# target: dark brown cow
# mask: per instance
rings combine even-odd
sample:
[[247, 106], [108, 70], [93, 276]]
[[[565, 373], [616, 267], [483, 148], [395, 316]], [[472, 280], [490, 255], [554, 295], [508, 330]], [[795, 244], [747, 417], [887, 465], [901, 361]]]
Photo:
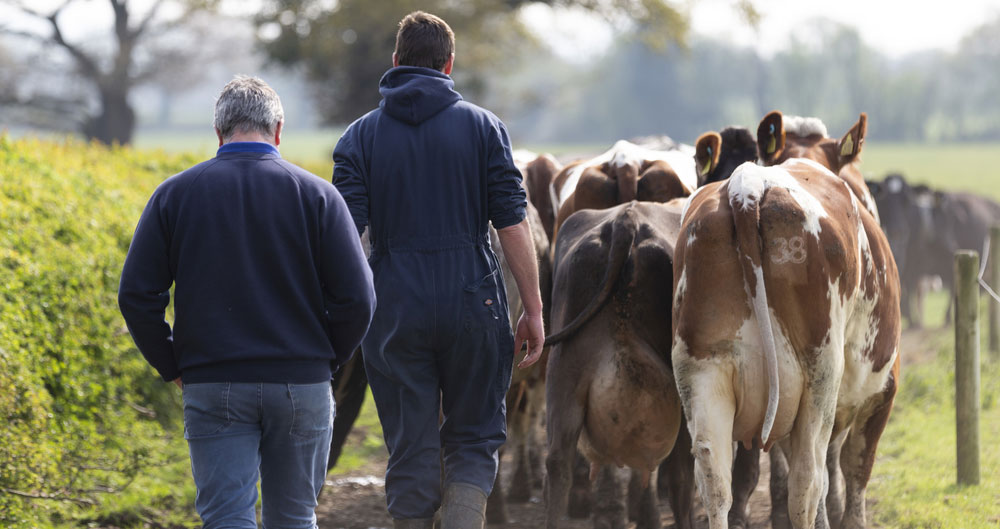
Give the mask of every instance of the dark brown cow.
[[[546, 386], [548, 450], [546, 491], [547, 505], [546, 528], [556, 528], [566, 508], [572, 467], [577, 447], [591, 463], [591, 477], [599, 473], [597, 502], [617, 503], [617, 519], [601, 520], [612, 515], [599, 505], [595, 509], [595, 526], [624, 527], [623, 490], [606, 484], [616, 479], [611, 465], [631, 467], [644, 493], [638, 519], [640, 527], [660, 527], [654, 487], [648, 487], [651, 474], [668, 454], [674, 462], [669, 475], [677, 481], [692, 477], [689, 444], [677, 436], [682, 417], [669, 359], [673, 246], [678, 234], [681, 202], [666, 203], [631, 202], [606, 210], [582, 210], [569, 217], [561, 228], [554, 253], [553, 272], [552, 327], [561, 330], [547, 340], [552, 344]], [[690, 527], [690, 481], [673, 485], [671, 503], [679, 528]]]
[[692, 153], [686, 150], [666, 151], [656, 151], [623, 140], [616, 143], [611, 149], [593, 159], [568, 164], [553, 180], [551, 198], [557, 212], [553, 240], [557, 237], [559, 226], [572, 214], [583, 209], [605, 209], [634, 200], [656, 202], [666, 202], [672, 199], [690, 195], [697, 185]]
[[685, 207], [674, 263], [673, 367], [694, 447], [699, 489], [712, 529], [727, 528], [734, 441], [768, 448], [779, 441], [788, 458], [788, 515], [793, 528], [829, 526], [823, 495], [830, 480], [826, 470], [827, 446], [844, 444], [839, 463], [847, 485], [843, 528], [865, 528], [865, 492], [879, 438], [887, 420], [898, 381], [899, 287], [895, 263], [856, 163], [867, 127], [865, 114], [840, 141], [828, 138], [821, 123], [784, 117], [775, 111], [764, 118], [758, 129], [759, 158], [771, 168], [747, 164], [739, 166], [728, 181], [710, 184], [698, 190]]

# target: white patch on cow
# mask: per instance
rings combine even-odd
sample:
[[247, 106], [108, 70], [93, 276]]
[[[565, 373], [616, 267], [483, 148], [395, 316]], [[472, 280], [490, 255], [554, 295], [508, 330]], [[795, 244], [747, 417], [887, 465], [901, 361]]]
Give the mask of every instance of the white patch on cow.
[[840, 179], [839, 177], [824, 165], [814, 160], [806, 158], [791, 158], [780, 165], [793, 166], [791, 165], [802, 164], [807, 165], [815, 170], [820, 172], [829, 177]]
[[686, 289], [686, 268], [683, 268], [674, 291], [673, 299], [673, 303], [676, 305], [678, 299], [682, 296]]
[[805, 217], [803, 229], [817, 238], [821, 231], [820, 220], [829, 216], [820, 202], [811, 194], [787, 170], [802, 159], [792, 159], [778, 166], [762, 167], [750, 162], [743, 163], [735, 170], [728, 183], [731, 206], [746, 209], [759, 201], [767, 189], [778, 187], [785, 189], [801, 209]]
[[694, 232], [690, 232], [685, 245], [689, 246], [693, 244], [697, 239], [696, 235]]
[[697, 175], [692, 151], [683, 148], [678, 150], [668, 151], [661, 151], [649, 149], [621, 139], [613, 145], [611, 149], [596, 157], [581, 163], [570, 170], [562, 187], [555, 196], [554, 204], [556, 212], [575, 190], [583, 173], [589, 168], [609, 163], [617, 167], [628, 164], [642, 165], [643, 162], [661, 160], [667, 162], [678, 176], [684, 186], [691, 192], [697, 188]]
[[816, 117], [808, 117], [783, 115], [782, 125], [786, 133], [804, 137], [809, 135], [818, 134], [825, 138], [828, 137], [827, 129], [822, 120]]
[[878, 313], [879, 291], [856, 296], [851, 319], [846, 325], [844, 356], [845, 354], [845, 367], [839, 391], [838, 406], [838, 416], [850, 417], [870, 398], [884, 389], [899, 349], [894, 349], [891, 356], [880, 371], [874, 371], [872, 360], [866, 357], [865, 352], [871, 350], [877, 338], [882, 315]]
[[516, 166], [522, 168], [527, 165], [538, 157], [537, 153], [524, 149], [516, 149], [512, 151], [513, 160]]
[[691, 204], [697, 195], [705, 189], [705, 187], [700, 187], [696, 189], [691, 195], [685, 199], [681, 214], [680, 223], [683, 225], [686, 215]]
[[877, 206], [875, 202], [873, 197], [866, 187], [862, 192], [862, 200], [864, 201], [865, 207], [872, 215], [877, 223], [881, 224], [880, 217]]
[[903, 188], [903, 184], [900, 178], [891, 178], [887, 180], [887, 190], [891, 193], [895, 194], [901, 192]]
[[868, 236], [863, 223], [860, 217], [857, 217], [858, 231], [859, 257], [859, 271], [863, 269], [865, 274], [871, 274], [874, 270], [874, 264], [869, 241]]
[[628, 152], [620, 151], [615, 153], [610, 162], [609, 162], [612, 167], [619, 168], [629, 165], [638, 166], [640, 161], [629, 157]]

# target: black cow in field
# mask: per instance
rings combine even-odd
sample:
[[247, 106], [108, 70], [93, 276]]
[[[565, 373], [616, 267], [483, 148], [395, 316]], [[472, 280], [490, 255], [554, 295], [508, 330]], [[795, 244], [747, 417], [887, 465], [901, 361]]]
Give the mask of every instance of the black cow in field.
[[725, 128], [720, 132], [706, 132], [698, 138], [695, 148], [695, 158], [698, 177], [698, 186], [701, 187], [707, 184], [728, 179], [735, 169], [744, 162], [756, 162], [758, 156], [756, 140], [750, 130], [744, 127], [729, 126]]
[[[982, 252], [991, 226], [1000, 221], [1000, 203], [972, 193], [935, 191], [925, 186], [909, 184], [903, 175], [893, 172], [880, 182], [867, 182], [876, 201], [882, 226], [888, 238], [899, 269], [902, 292], [901, 302], [902, 313], [915, 328], [921, 326], [923, 289], [928, 279], [939, 278], [943, 287], [951, 292], [953, 288], [954, 253], [959, 250], [972, 250]], [[944, 323], [951, 320], [951, 299]], [[991, 249], [991, 255], [1000, 249]]]

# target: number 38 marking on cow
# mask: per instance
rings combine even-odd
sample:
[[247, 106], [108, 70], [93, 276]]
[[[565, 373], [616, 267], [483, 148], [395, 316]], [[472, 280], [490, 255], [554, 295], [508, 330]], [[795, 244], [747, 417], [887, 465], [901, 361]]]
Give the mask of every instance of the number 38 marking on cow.
[[790, 262], [797, 264], [803, 263], [806, 259], [807, 255], [805, 242], [802, 236], [795, 236], [788, 239], [782, 237], [774, 238], [773, 243], [775, 250], [771, 257], [772, 261], [777, 264], [782, 264]]

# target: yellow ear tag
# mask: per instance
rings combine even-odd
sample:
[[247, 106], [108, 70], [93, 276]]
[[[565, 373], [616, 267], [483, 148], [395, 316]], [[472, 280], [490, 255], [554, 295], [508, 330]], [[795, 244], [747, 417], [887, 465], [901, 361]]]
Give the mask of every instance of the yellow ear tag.
[[766, 153], [769, 154], [773, 154], [776, 150], [776, 138], [772, 135], [768, 143]]
[[703, 176], [708, 174], [711, 168], [711, 159], [709, 159], [704, 165], [701, 170], [701, 175]]
[[848, 133], [843, 142], [840, 153], [841, 156], [849, 156], [853, 154], [854, 150], [853, 142], [851, 133]]

